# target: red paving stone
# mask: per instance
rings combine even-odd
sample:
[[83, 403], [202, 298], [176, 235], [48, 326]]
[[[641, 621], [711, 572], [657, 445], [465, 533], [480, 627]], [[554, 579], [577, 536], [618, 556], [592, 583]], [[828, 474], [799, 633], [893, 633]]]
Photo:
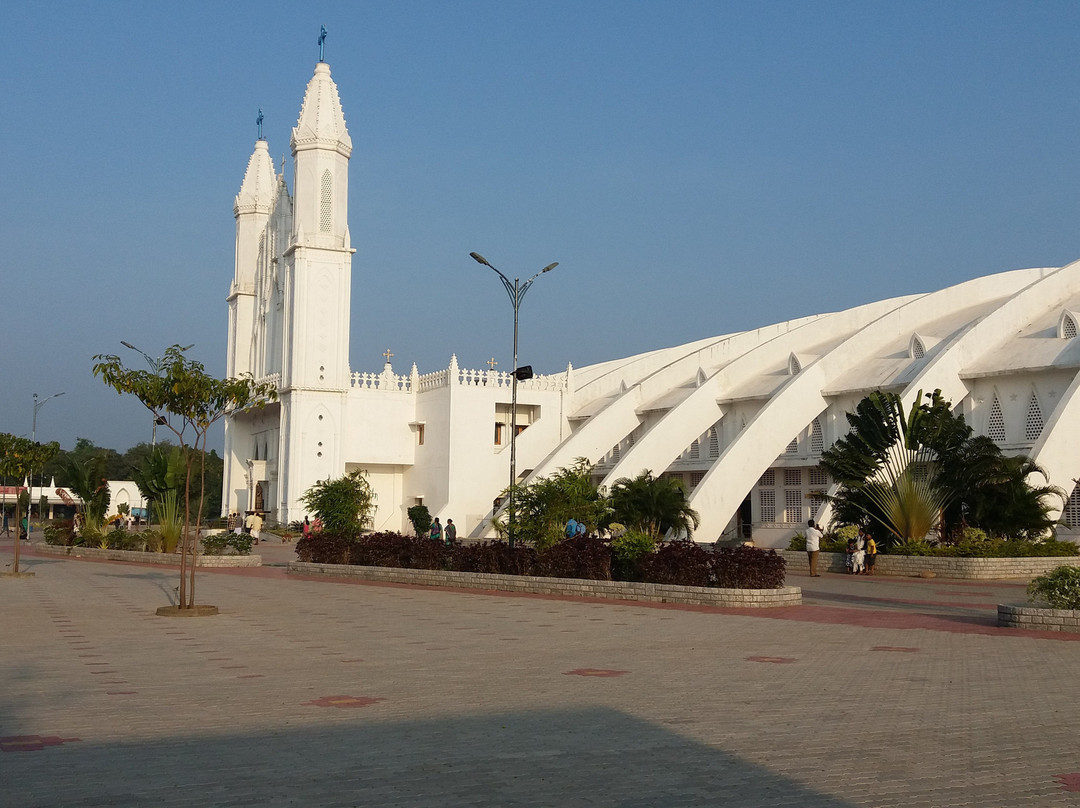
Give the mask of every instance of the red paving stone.
[[57, 736], [25, 735], [23, 736], [11, 736], [0, 739], [0, 751], [9, 752], [39, 751], [52, 746], [57, 746], [67, 743], [82, 741], [80, 738], [62, 738]]
[[312, 706], [342, 708], [356, 708], [368, 706], [385, 700], [381, 698], [363, 697], [357, 697], [341, 695], [342, 696], [326, 696], [310, 701], [302, 703], [302, 706]]
[[1054, 779], [1062, 790], [1072, 792], [1080, 792], [1080, 772], [1074, 772], [1074, 773], [1054, 775]]

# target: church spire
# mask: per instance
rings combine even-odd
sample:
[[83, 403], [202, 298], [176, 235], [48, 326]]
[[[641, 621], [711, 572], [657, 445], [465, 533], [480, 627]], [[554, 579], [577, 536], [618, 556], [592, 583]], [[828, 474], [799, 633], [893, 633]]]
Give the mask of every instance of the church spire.
[[263, 139], [258, 139], [249, 161], [240, 190], [234, 201], [234, 215], [239, 216], [244, 213], [259, 213], [268, 214], [273, 204], [276, 191], [275, 171], [269, 152], [267, 141]]
[[334, 149], [347, 158], [351, 155], [352, 143], [348, 133], [337, 87], [331, 77], [329, 65], [320, 61], [316, 66], [314, 74], [307, 86], [297, 125], [292, 131], [291, 144], [293, 152], [316, 148], [327, 148]]

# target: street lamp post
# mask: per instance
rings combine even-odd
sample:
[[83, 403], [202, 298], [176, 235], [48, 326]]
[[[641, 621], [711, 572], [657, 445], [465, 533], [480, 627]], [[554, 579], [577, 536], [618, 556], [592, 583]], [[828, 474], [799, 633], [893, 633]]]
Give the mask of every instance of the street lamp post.
[[[64, 395], [64, 391], [49, 396], [39, 401], [39, 395], [35, 392], [33, 395], [34, 402], [33, 407], [32, 432], [31, 442], [36, 443], [36, 420], [39, 410], [51, 399]], [[27, 524], [29, 529], [29, 508], [33, 505], [32, 490], [32, 471], [29, 482], [30, 484], [29, 494], [30, 498], [30, 505], [27, 510]], [[39, 518], [43, 519], [44, 515], [39, 512]]]
[[518, 330], [520, 305], [527, 291], [538, 277], [558, 266], [558, 262], [553, 262], [529, 278], [523, 283], [516, 277], [512, 284], [507, 276], [491, 264], [482, 256], [476, 252], [471, 252], [470, 256], [476, 261], [492, 269], [499, 277], [505, 288], [513, 306], [514, 316], [513, 349], [513, 369], [510, 442], [511, 441], [508, 533], [509, 545], [513, 549], [515, 542], [515, 523], [514, 492], [517, 481], [516, 469], [517, 405], [517, 388], [519, 379], [518, 356]]

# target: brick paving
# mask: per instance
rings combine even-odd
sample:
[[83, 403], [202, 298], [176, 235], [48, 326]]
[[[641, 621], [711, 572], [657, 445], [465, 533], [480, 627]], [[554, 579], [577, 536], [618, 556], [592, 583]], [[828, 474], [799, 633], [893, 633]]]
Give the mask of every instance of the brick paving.
[[[1023, 586], [1011, 583], [792, 575], [788, 583], [804, 587], [805, 606], [757, 611], [602, 602], [290, 578], [279, 568], [199, 572], [199, 601], [219, 606], [219, 616], [181, 620], [153, 614], [174, 596], [175, 570], [26, 555], [23, 563], [36, 577], [0, 580], [0, 806], [714, 806], [1080, 806], [1080, 704], [1076, 698], [1080, 643], [1064, 635], [996, 629], [993, 605], [1023, 600]], [[10, 546], [0, 544], [0, 564], [10, 560]]]

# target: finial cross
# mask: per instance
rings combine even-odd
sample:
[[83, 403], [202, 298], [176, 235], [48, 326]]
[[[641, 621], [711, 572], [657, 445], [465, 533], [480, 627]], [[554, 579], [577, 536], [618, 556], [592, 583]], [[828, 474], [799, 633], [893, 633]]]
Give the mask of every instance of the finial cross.
[[495, 366], [496, 367], [498, 363], [492, 356], [487, 362], [488, 365], [490, 370], [494, 370]]
[[320, 25], [320, 34], [318, 39], [319, 51], [319, 61], [324, 62], [324, 45], [327, 35], [327, 31], [324, 25]]
[[389, 348], [382, 354], [385, 358], [388, 365], [391, 359], [394, 355]]

